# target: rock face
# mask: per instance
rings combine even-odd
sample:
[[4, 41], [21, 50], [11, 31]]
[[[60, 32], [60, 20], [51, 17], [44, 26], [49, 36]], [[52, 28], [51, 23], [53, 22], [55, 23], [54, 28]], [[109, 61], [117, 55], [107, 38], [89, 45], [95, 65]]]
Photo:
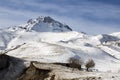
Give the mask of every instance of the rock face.
[[20, 75], [26, 67], [25, 66], [23, 61], [17, 58], [11, 57], [4, 54], [1, 54], [0, 57], [0, 80], [16, 80], [16, 78], [20, 76]]
[[8, 56], [7, 56], [3, 54], [1, 55], [0, 56], [0, 70], [7, 68], [10, 64], [9, 65], [9, 61]]

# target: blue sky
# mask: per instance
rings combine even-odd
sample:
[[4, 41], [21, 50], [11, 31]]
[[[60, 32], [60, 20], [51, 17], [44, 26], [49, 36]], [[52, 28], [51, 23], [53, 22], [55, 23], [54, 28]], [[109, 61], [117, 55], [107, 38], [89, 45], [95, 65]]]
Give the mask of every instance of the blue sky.
[[67, 24], [74, 30], [80, 32], [85, 32], [89, 34], [103, 34], [107, 33], [120, 32], [120, 0], [1, 0], [0, 3], [0, 28], [3, 28], [11, 26], [18, 25], [26, 23], [28, 19], [32, 18], [36, 18], [39, 16], [50, 16], [56, 20]]

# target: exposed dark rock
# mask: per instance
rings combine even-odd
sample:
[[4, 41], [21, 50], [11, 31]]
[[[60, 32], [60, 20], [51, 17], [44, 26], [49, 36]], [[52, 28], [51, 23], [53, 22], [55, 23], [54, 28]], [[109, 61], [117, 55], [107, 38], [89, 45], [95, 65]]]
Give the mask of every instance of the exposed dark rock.
[[8, 58], [9, 60], [8, 56], [5, 55], [5, 54], [1, 54], [3, 55], [0, 55], [0, 70], [2, 70], [8, 67], [9, 66], [9, 62]]
[[63, 26], [65, 27], [71, 31], [73, 30], [67, 25]]
[[44, 17], [43, 23], [44, 21], [46, 24], [46, 22], [50, 23], [54, 21], [51, 17], [47, 16], [49, 17]]
[[20, 76], [20, 75], [26, 67], [25, 68], [24, 61], [17, 58], [12, 57], [4, 54], [3, 54], [1, 55], [0, 56], [0, 80], [16, 80], [16, 78]]

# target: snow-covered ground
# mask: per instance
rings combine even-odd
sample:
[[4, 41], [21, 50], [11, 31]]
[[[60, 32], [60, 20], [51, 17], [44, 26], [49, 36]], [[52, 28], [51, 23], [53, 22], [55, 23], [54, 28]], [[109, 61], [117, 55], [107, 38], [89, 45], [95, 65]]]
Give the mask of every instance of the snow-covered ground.
[[48, 62], [46, 63], [59, 62], [65, 63], [69, 61], [67, 60], [72, 57], [76, 57], [76, 56], [80, 57], [83, 62], [86, 63], [89, 59], [93, 59], [94, 60], [96, 65], [95, 66], [94, 68], [99, 71], [108, 71], [115, 72], [120, 70], [120, 48], [119, 43], [120, 45], [119, 39], [120, 41], [120, 35], [119, 33], [115, 33], [108, 35], [100, 35], [94, 36], [83, 33], [72, 31], [71, 30], [68, 26], [66, 29], [66, 26], [59, 22], [54, 20], [51, 21], [47, 20], [48, 21], [42, 20], [38, 21], [34, 20], [36, 21], [30, 21], [26, 24], [25, 25], [20, 27], [20, 26], [14, 28], [10, 28], [5, 30], [0, 30], [0, 49], [2, 50], [6, 49], [10, 49], [14, 47], [22, 44], [25, 43], [25, 44], [18, 48], [14, 50], [7, 53], [7, 55], [8, 55], [20, 58], [31, 61]]

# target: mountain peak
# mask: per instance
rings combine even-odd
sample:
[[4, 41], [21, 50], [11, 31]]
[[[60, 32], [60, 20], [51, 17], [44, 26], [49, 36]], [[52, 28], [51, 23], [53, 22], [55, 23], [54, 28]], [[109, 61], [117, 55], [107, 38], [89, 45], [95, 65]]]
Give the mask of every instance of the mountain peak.
[[13, 29], [18, 30], [24, 30], [29, 31], [44, 32], [63, 32], [72, 31], [72, 29], [68, 26], [69, 25], [63, 24], [60, 22], [55, 20], [49, 16], [39, 16], [38, 18], [34, 19], [29, 19], [25, 25], [18, 26], [18, 27]]
[[32, 24], [37, 21], [38, 22], [52, 23], [52, 22], [56, 21], [49, 16], [40, 16], [34, 20], [33, 19], [29, 19], [27, 22], [27, 23]]

